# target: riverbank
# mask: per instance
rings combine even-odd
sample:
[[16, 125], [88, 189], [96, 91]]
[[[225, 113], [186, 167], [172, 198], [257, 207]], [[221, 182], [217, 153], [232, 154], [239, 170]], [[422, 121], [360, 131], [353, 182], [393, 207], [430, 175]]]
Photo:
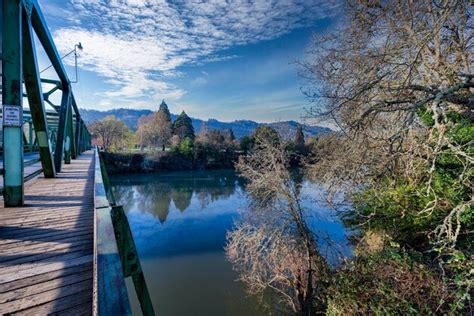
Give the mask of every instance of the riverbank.
[[209, 157], [198, 159], [190, 158], [178, 153], [172, 152], [144, 153], [106, 153], [102, 153], [108, 174], [139, 173], [145, 173], [167, 171], [181, 171], [204, 170], [227, 169], [233, 169], [238, 156], [236, 155], [225, 155], [225, 159], [216, 159], [213, 157]]

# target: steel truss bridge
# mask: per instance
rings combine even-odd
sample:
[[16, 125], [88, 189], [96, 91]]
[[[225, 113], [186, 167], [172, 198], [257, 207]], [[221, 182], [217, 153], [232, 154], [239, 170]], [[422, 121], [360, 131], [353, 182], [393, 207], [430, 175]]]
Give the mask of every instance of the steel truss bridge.
[[[126, 215], [122, 207], [116, 204], [99, 150], [91, 147], [91, 134], [82, 118], [73, 92], [73, 88], [37, 1], [33, 0], [0, 0], [2, 97], [1, 170], [3, 200], [0, 204], [0, 314], [128, 315], [132, 313], [124, 278], [131, 277], [143, 315], [155, 315]], [[57, 75], [57, 79], [40, 78], [35, 37], [36, 36]], [[51, 100], [60, 93], [60, 105]], [[29, 108], [23, 108], [26, 99]]]

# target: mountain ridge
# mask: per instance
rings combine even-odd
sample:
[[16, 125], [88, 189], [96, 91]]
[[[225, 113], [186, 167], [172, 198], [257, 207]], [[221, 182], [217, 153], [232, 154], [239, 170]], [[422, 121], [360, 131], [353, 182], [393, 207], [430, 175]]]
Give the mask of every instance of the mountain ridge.
[[[256, 128], [261, 125], [267, 125], [276, 129], [282, 137], [287, 138], [293, 137], [296, 131], [297, 126], [299, 123], [293, 120], [269, 123], [261, 123], [250, 120], [237, 120], [230, 122], [225, 122], [214, 119], [203, 120], [191, 117], [194, 129], [197, 134], [200, 130], [202, 125], [206, 124], [209, 129], [217, 129], [219, 130], [232, 129], [236, 138], [239, 138], [251, 135]], [[154, 112], [150, 110], [144, 110], [120, 108], [102, 111], [91, 109], [81, 109], [81, 115], [85, 122], [89, 124], [94, 121], [102, 119], [109, 115], [113, 115], [124, 122], [129, 128], [136, 131], [138, 119], [143, 115], [148, 115]], [[315, 136], [331, 132], [331, 129], [324, 127], [301, 124], [304, 132], [306, 136]], [[176, 119], [177, 115], [175, 114], [170, 114], [173, 121]]]

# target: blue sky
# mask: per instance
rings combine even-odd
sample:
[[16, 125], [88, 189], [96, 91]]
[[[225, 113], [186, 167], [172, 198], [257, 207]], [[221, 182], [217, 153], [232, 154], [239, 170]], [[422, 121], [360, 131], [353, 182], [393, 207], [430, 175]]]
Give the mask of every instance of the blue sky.
[[[189, 115], [203, 119], [214, 118], [227, 121], [238, 119], [248, 119], [265, 122], [293, 119], [298, 121], [309, 104], [300, 90], [303, 83], [298, 77], [296, 61], [302, 59], [314, 33], [323, 33], [325, 29], [334, 25], [339, 6], [336, 2], [328, 1], [275, 0], [233, 1], [220, 1], [110, 0], [39, 0], [59, 51], [63, 56], [80, 41], [85, 49], [79, 53], [79, 83], [74, 84], [74, 92], [80, 107], [102, 110], [121, 107], [156, 110], [161, 100], [165, 99], [174, 114], [184, 109]], [[74, 79], [73, 60], [72, 55], [64, 59], [70, 78]], [[39, 50], [40, 69], [48, 66], [48, 60]], [[53, 71], [47, 70], [42, 77], [54, 77]]]

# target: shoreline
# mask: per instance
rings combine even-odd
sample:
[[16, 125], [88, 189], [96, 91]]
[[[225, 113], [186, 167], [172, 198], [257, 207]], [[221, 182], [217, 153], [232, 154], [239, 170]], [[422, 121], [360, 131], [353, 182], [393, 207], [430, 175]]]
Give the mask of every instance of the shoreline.
[[111, 153], [101, 152], [108, 174], [125, 174], [129, 173], [138, 174], [155, 173], [167, 171], [200, 171], [226, 169], [235, 169], [234, 164], [238, 159], [226, 161], [215, 161], [208, 159], [197, 160], [186, 157], [178, 153], [165, 152], [149, 153]]

